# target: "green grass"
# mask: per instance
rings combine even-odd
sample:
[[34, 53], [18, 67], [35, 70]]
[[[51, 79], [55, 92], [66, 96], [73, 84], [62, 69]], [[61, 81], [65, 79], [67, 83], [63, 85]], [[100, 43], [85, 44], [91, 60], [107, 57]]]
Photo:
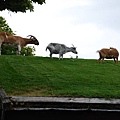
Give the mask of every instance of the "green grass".
[[58, 60], [58, 58], [56, 58], [50, 59], [49, 57], [27, 56], [11, 56], [4, 55], [0, 56], [0, 85], [4, 89], [8, 96], [13, 96], [17, 95], [22, 96], [62, 96], [67, 97], [83, 97], [116, 98], [120, 98], [120, 63], [116, 64], [111, 60], [105, 60], [104, 63], [99, 64], [96, 59], [71, 59], [65, 58], [62, 60]]

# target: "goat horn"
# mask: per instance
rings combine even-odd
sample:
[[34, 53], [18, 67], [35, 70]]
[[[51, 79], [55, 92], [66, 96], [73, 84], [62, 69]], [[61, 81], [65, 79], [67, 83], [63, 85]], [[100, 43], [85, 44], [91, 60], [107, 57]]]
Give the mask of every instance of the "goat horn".
[[72, 46], [74, 47], [73, 43]]
[[32, 35], [28, 35], [27, 37], [31, 36], [29, 37], [32, 38], [36, 39], [36, 37]]
[[36, 38], [36, 37], [32, 35], [28, 35], [27, 37], [30, 37], [28, 36], [35, 38]]

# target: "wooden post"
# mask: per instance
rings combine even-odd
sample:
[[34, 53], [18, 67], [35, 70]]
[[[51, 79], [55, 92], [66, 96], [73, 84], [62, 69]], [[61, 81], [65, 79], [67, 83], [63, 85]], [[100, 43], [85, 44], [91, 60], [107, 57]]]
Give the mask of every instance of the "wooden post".
[[[11, 104], [9, 97], [7, 97], [7, 95], [4, 90], [3, 90], [1, 86], [0, 87], [0, 120], [4, 120], [5, 113], [5, 109], [6, 110], [10, 108], [10, 102]], [[7, 104], [7, 105], [6, 106], [6, 104]]]
[[3, 99], [4, 93], [2, 87], [0, 85], [0, 120], [4, 120], [4, 114], [3, 103]]

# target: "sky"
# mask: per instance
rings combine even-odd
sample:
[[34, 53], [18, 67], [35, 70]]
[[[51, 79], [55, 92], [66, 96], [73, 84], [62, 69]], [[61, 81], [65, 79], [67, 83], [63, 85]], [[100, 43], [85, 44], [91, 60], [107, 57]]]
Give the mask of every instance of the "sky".
[[[120, 0], [46, 0], [46, 4], [41, 5], [35, 4], [34, 5], [34, 12], [27, 11], [26, 13], [18, 12], [19, 13], [14, 13], [6, 10], [0, 12], [0, 16], [2, 16], [7, 22], [10, 27], [16, 34], [22, 37], [26, 37], [28, 35], [34, 35], [39, 41], [39, 46], [31, 45], [27, 45], [30, 46], [35, 46], [36, 50], [35, 54], [37, 55], [35, 56], [49, 57], [49, 51], [45, 51], [46, 48], [48, 44], [52, 42], [64, 44], [69, 47], [71, 47], [73, 43], [76, 48], [78, 52], [78, 58], [85, 59], [99, 59], [99, 54], [95, 52], [103, 48], [115, 47], [119, 52], [120, 50]], [[63, 55], [64, 58], [76, 58], [76, 54], [70, 52]], [[57, 55], [53, 54], [53, 57], [57, 57], [60, 55]]]

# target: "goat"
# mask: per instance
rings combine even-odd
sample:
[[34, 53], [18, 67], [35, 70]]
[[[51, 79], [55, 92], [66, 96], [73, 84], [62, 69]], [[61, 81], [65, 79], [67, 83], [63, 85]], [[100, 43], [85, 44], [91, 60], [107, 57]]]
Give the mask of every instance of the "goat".
[[26, 36], [29, 37], [30, 36], [30, 38], [25, 38], [18, 36], [14, 36], [16, 35], [9, 34], [5, 32], [0, 32], [0, 56], [1, 54], [1, 45], [4, 44], [9, 44], [15, 46], [17, 46], [17, 51], [18, 55], [20, 55], [21, 49], [21, 48], [26, 46], [28, 44], [32, 44], [39, 45], [39, 44], [38, 40], [33, 36], [31, 35]]
[[98, 62], [100, 63], [101, 58], [103, 63], [105, 57], [107, 59], [112, 59], [113, 58], [115, 63], [118, 63], [119, 52], [118, 51], [116, 48], [110, 47], [109, 49], [107, 48], [101, 48], [103, 49], [96, 51], [98, 52], [100, 57], [99, 56]]
[[76, 51], [76, 47], [72, 46], [74, 47], [67, 47], [66, 45], [57, 43], [50, 43], [46, 48], [46, 52], [48, 48], [49, 52], [50, 50], [50, 56], [52, 59], [52, 54], [59, 54], [59, 59], [62, 58], [63, 60], [63, 54], [64, 54], [68, 52], [72, 52], [76, 54], [79, 52]]

